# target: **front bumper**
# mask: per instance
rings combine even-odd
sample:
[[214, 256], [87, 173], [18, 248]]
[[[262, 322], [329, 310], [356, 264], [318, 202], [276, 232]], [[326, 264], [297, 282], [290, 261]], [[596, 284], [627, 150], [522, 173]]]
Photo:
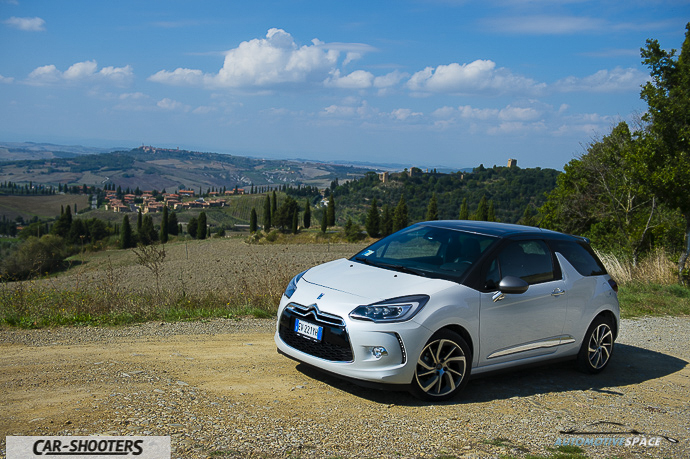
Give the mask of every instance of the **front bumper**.
[[[388, 384], [409, 384], [412, 380], [417, 357], [430, 335], [430, 331], [413, 321], [379, 324], [367, 321], [360, 321], [321, 312], [316, 305], [306, 306], [285, 301], [281, 305], [275, 338], [276, 344], [280, 352], [296, 360], [346, 378], [368, 382]], [[323, 328], [323, 334], [320, 341], [303, 336], [295, 331], [295, 319], [308, 322]], [[381, 348], [385, 349], [384, 355], [377, 356], [375, 350], [381, 351]]]

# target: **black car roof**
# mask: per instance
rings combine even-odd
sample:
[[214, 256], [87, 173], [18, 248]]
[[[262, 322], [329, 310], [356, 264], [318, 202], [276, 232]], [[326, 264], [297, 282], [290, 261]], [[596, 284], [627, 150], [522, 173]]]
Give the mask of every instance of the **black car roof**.
[[418, 223], [417, 225], [424, 226], [430, 226], [468, 232], [503, 238], [516, 235], [532, 235], [550, 238], [551, 239], [584, 239], [579, 237], [568, 235], [554, 231], [535, 227], [513, 224], [465, 220], [440, 220], [438, 221], [430, 221]]

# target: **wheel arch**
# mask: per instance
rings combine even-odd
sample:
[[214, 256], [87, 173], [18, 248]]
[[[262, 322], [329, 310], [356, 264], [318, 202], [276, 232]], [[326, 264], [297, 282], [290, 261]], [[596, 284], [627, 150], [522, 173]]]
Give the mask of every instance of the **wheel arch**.
[[476, 355], [474, 349], [474, 344], [470, 334], [465, 328], [460, 325], [456, 324], [450, 324], [443, 326], [436, 332], [446, 329], [454, 332], [461, 336], [465, 341], [469, 347], [472, 356]]
[[610, 310], [605, 310], [598, 313], [590, 323], [590, 325], [599, 319], [603, 319], [608, 321], [612, 325], [614, 337], [614, 340], [618, 337], [619, 326], [616, 315]]

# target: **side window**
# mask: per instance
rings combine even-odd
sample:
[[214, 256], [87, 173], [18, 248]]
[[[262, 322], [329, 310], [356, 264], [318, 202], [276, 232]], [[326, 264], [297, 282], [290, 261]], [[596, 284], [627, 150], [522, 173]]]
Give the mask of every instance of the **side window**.
[[584, 242], [564, 241], [550, 241], [550, 244], [555, 252], [561, 253], [576, 270], [583, 276], [594, 276], [606, 274], [606, 270], [589, 245]]
[[534, 284], [551, 281], [555, 279], [552, 255], [548, 246], [542, 240], [529, 240], [525, 241], [516, 241], [511, 243], [502, 250], [498, 256], [498, 262], [500, 273], [500, 279], [509, 276], [513, 276], [521, 278], [530, 284]]

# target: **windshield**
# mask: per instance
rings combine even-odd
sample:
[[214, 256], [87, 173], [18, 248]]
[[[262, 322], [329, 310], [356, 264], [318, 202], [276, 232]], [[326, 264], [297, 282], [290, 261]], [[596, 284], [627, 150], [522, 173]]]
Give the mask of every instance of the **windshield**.
[[354, 256], [351, 260], [384, 268], [430, 277], [448, 278], [456, 280], [463, 275], [474, 265], [484, 252], [498, 238], [444, 228], [438, 228], [430, 226], [414, 226], [380, 240]]

